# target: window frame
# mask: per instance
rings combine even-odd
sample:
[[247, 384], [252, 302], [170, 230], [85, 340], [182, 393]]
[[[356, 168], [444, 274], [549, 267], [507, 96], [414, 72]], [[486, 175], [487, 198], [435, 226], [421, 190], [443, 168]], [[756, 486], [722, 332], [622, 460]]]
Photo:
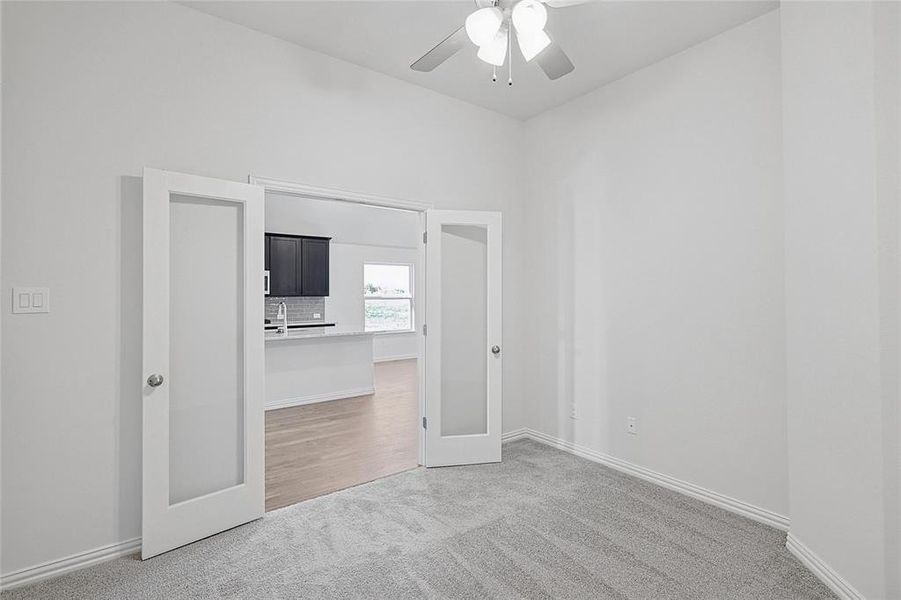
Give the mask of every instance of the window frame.
[[[400, 266], [407, 267], [408, 271], [408, 286], [409, 294], [406, 296], [393, 296], [371, 295], [364, 292], [363, 297], [363, 306], [364, 332], [376, 335], [383, 335], [413, 333], [416, 331], [414, 292], [414, 284], [415, 280], [414, 267], [414, 263], [409, 262], [389, 261], [363, 261], [363, 287], [365, 291], [366, 281], [365, 273], [367, 266]], [[366, 300], [406, 300], [410, 308], [410, 328], [406, 329], [367, 329]]]

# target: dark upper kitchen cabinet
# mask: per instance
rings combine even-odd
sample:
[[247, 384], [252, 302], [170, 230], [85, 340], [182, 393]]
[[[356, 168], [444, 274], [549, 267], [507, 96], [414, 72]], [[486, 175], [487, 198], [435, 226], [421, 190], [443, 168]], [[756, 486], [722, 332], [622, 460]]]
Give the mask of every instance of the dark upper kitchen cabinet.
[[266, 233], [265, 239], [265, 258], [266, 268], [269, 272], [269, 296], [327, 296], [329, 292], [329, 238]]
[[304, 237], [300, 239], [301, 249], [301, 280], [302, 296], [329, 296], [329, 239]]
[[301, 247], [299, 238], [283, 236], [266, 236], [269, 246], [270, 296], [295, 296], [300, 295], [301, 271], [300, 253]]

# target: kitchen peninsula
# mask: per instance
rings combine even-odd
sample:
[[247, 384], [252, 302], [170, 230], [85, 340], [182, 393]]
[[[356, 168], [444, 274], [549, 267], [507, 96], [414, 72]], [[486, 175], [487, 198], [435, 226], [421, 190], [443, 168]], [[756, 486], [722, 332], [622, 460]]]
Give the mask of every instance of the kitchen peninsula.
[[364, 331], [343, 329], [339, 326], [290, 329], [285, 333], [267, 332], [265, 336], [266, 410], [371, 394], [374, 393], [373, 364], [373, 334]]

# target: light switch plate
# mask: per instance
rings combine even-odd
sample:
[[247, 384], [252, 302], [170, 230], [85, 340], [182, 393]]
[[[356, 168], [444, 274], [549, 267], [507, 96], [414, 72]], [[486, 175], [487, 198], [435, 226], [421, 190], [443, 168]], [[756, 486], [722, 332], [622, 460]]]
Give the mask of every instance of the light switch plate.
[[46, 287], [13, 287], [12, 292], [12, 314], [37, 313], [50, 313], [50, 290]]

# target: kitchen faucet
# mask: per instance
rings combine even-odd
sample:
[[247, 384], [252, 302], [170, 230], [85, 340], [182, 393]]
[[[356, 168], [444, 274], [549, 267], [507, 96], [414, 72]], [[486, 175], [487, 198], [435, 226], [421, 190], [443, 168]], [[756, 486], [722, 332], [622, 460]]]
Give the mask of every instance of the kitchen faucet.
[[276, 318], [277, 320], [281, 320], [282, 324], [280, 326], [277, 330], [277, 333], [279, 333], [287, 335], [288, 330], [287, 313], [286, 303], [282, 300], [278, 305], [278, 310]]

